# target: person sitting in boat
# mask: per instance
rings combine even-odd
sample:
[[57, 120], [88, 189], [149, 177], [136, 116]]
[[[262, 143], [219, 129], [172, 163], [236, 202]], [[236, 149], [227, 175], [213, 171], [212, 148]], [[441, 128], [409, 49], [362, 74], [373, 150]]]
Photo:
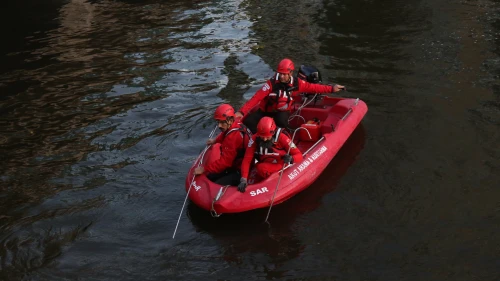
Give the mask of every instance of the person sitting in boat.
[[216, 138], [207, 140], [207, 146], [216, 143], [221, 143], [220, 149], [221, 153], [220, 158], [207, 164], [206, 166], [202, 166], [195, 168], [194, 173], [196, 175], [206, 174], [208, 179], [221, 185], [231, 185], [235, 186], [239, 184], [240, 180], [240, 167], [245, 150], [251, 137], [251, 133], [241, 122], [241, 118], [235, 118], [235, 113], [233, 107], [228, 104], [221, 104], [216, 110], [214, 114], [215, 119], [221, 132]]
[[243, 105], [236, 114], [236, 117], [242, 117], [247, 114], [255, 106], [259, 103], [259, 109], [245, 117], [244, 124], [255, 134], [257, 126], [260, 119], [265, 116], [273, 117], [278, 127], [285, 128], [289, 128], [288, 121], [292, 108], [293, 98], [297, 96], [301, 93], [330, 93], [337, 92], [346, 88], [340, 84], [328, 85], [313, 83], [308, 82], [293, 75], [294, 65], [290, 59], [284, 58], [278, 65], [276, 74], [266, 82], [264, 86], [254, 94], [254, 96]]
[[274, 120], [270, 117], [263, 117], [259, 122], [257, 126], [257, 133], [253, 135], [248, 144], [241, 166], [241, 178], [238, 187], [238, 191], [244, 193], [247, 185], [247, 179], [250, 171], [251, 165], [256, 158], [258, 162], [255, 166], [257, 174], [261, 178], [266, 179], [273, 173], [281, 170], [285, 164], [293, 163], [302, 161], [303, 157], [301, 152], [287, 135], [282, 133], [283, 129], [277, 127]]

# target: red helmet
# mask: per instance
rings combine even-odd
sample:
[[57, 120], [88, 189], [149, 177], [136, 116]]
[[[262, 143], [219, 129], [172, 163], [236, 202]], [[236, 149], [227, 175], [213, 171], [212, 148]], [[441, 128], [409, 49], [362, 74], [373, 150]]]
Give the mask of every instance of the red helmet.
[[257, 126], [257, 134], [255, 134], [259, 137], [272, 137], [276, 131], [276, 125], [272, 117], [263, 117], [259, 122]]
[[214, 119], [218, 120], [223, 121], [227, 120], [227, 117], [233, 117], [236, 115], [232, 106], [228, 104], [223, 104], [219, 106], [218, 106], [214, 114]]
[[277, 72], [280, 73], [287, 73], [287, 74], [294, 70], [294, 65], [292, 61], [290, 59], [286, 58], [282, 60], [281, 61], [278, 65]]

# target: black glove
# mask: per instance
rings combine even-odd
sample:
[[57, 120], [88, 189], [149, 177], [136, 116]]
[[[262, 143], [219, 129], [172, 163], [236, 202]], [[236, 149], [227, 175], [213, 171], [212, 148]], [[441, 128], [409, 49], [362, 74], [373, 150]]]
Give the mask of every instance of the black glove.
[[238, 185], [237, 190], [241, 192], [242, 193], [244, 193], [247, 186], [247, 179], [245, 178], [241, 178], [240, 180], [240, 184]]
[[282, 158], [286, 164], [292, 163], [293, 159], [291, 155], [289, 154], [284, 154]]

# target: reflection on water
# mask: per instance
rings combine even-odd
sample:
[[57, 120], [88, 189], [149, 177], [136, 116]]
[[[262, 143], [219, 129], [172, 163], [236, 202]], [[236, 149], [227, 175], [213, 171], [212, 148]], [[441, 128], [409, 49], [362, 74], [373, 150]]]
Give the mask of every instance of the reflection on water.
[[[164, 214], [183, 196], [178, 187], [183, 183], [182, 177], [207, 133], [205, 127], [212, 122], [205, 117], [223, 100], [238, 100], [250, 86], [251, 81], [263, 78], [262, 72], [245, 74], [238, 68], [242, 61], [268, 69], [262, 61], [249, 53], [252, 44], [248, 38], [248, 28], [251, 24], [243, 13], [237, 11], [238, 2], [232, 1], [217, 5], [208, 5], [206, 1], [142, 4], [111, 1], [94, 2], [74, 0], [60, 5], [57, 27], [25, 34], [26, 49], [8, 52], [7, 57], [23, 57], [24, 64], [2, 74], [0, 84], [7, 94], [2, 104], [2, 188], [1, 207], [2, 275], [15, 279], [26, 275], [22, 272], [59, 264], [67, 266], [73, 255], [79, 256], [79, 243], [90, 249], [100, 249], [94, 245], [128, 240], [144, 235], [144, 229], [164, 229]], [[123, 221], [134, 222], [129, 226], [142, 230], [136, 234], [124, 233], [121, 238], [97, 230], [103, 226], [112, 227], [112, 220], [123, 225]], [[141, 214], [127, 212], [135, 203], [138, 210], [150, 205], [156, 209]], [[222, 95], [218, 96], [229, 84], [238, 86]], [[175, 193], [172, 199], [164, 198], [157, 204], [159, 198]], [[141, 226], [141, 221], [149, 221], [150, 226]], [[122, 226], [116, 225], [112, 232], [117, 232]]]
[[[79, 0], [43, 2], [23, 0], [6, 3], [0, 14], [3, 38], [0, 69], [1, 146], [0, 179], [0, 279], [12, 280], [169, 280], [252, 279], [351, 280], [370, 279], [453, 280], [496, 280], [498, 275], [498, 200], [499, 134], [500, 6], [494, 1], [465, 2], [429, 1], [392, 2], [342, 1], [239, 1], [91, 1]], [[318, 180], [311, 187], [272, 210], [270, 228], [262, 223], [267, 209], [215, 219], [191, 204], [174, 240], [170, 239], [184, 198], [184, 177], [212, 128], [211, 115], [218, 104], [228, 101], [238, 107], [260, 87], [280, 59], [286, 56], [299, 64], [309, 63], [321, 69], [324, 82], [345, 84], [349, 91], [341, 94], [365, 99], [370, 109], [364, 120]]]

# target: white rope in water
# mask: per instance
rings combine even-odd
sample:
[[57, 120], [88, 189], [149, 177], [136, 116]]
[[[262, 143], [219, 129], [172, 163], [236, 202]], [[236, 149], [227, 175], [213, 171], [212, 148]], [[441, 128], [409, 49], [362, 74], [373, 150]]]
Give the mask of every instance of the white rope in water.
[[[188, 190], [180, 213], [176, 225], [173, 235], [172, 239], [174, 239], [183, 211], [184, 208], [186, 203], [191, 189], [194, 181], [195, 176], [194, 174], [192, 179]], [[211, 145], [207, 145], [201, 154], [200, 159], [197, 166], [198, 167], [200, 166], [203, 160], [205, 154]], [[214, 126], [216, 127], [214, 128], [209, 136], [209, 139], [212, 138], [212, 137], [216, 130], [218, 126]]]

